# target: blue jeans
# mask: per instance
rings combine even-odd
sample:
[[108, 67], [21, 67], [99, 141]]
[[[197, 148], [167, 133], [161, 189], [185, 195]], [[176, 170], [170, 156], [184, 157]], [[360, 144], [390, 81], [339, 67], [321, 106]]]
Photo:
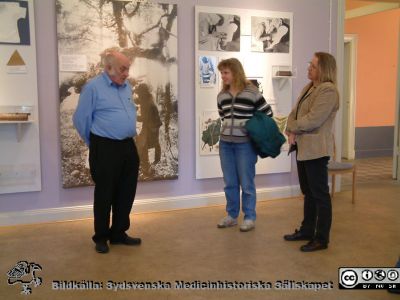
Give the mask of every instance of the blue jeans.
[[237, 219], [240, 211], [240, 187], [242, 190], [242, 210], [244, 214], [244, 219], [255, 220], [256, 218], [256, 191], [254, 179], [255, 177], [255, 165], [257, 161], [257, 155], [251, 143], [252, 142], [240, 143], [235, 143], [220, 141], [220, 147], [219, 151], [221, 164], [225, 185], [224, 189], [227, 202], [226, 210], [230, 217]]

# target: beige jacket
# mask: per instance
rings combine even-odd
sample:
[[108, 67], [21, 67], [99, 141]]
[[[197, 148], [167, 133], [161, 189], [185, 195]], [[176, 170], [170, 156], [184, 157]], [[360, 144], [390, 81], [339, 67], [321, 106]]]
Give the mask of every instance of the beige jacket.
[[[329, 82], [325, 82], [316, 86], [309, 96], [302, 101], [299, 109], [298, 109], [299, 101], [313, 83], [311, 83], [304, 87], [298, 99], [297, 103], [289, 115], [287, 125], [287, 130], [296, 134], [296, 140], [298, 149], [297, 160], [302, 161], [315, 159], [326, 156], [332, 156], [333, 152], [333, 138], [332, 129], [334, 120], [336, 113], [339, 108], [339, 94], [334, 84]], [[298, 110], [297, 119], [295, 120], [297, 108]]]

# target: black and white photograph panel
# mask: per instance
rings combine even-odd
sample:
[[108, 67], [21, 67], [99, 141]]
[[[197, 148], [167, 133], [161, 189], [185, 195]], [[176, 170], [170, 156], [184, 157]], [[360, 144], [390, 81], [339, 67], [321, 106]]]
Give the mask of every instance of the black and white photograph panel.
[[28, 2], [26, 1], [4, 0], [0, 0], [0, 44], [9, 44], [26, 45], [30, 45], [30, 36], [29, 15], [29, 11]]
[[200, 12], [198, 18], [198, 50], [217, 51], [240, 51], [240, 16], [236, 15], [232, 15]]
[[59, 55], [78, 54], [87, 57], [87, 71], [66, 71], [59, 67], [61, 157], [63, 188], [92, 185], [88, 161], [88, 148], [72, 125], [72, 116], [75, 111], [82, 88], [91, 79], [103, 72], [102, 58], [108, 50], [118, 50], [127, 56], [131, 61], [128, 80], [134, 91], [132, 98], [137, 108], [137, 130], [136, 143], [140, 158], [139, 180], [144, 181], [173, 179], [178, 177], [178, 133], [177, 30], [177, 4], [168, 4], [144, 3], [133, 1], [110, 1], [94, 0], [90, 1], [70, 0], [56, 0], [58, 49]]
[[255, 52], [278, 53], [290, 53], [290, 19], [286, 18], [281, 18], [259, 17], [252, 16], [251, 19], [251, 51]]
[[219, 145], [221, 125], [221, 120], [218, 111], [203, 111], [203, 112], [200, 118], [200, 155], [219, 155]]
[[199, 82], [201, 87], [215, 87], [217, 84], [217, 76], [218, 72], [217, 65], [217, 58], [214, 56], [199, 56]]

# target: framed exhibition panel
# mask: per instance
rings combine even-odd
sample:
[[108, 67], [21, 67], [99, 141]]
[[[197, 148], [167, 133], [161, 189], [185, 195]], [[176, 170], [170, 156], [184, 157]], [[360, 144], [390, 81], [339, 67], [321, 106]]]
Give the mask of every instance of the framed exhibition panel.
[[0, 0], [0, 44], [30, 45], [30, 7], [29, 2], [25, 1], [5, 0]]
[[198, 80], [201, 87], [216, 87], [217, 85], [217, 78], [218, 73], [217, 66], [217, 60], [216, 56], [212, 56], [202, 55], [199, 58]]
[[[281, 12], [215, 7], [195, 6], [195, 61], [196, 79], [201, 77], [202, 64], [207, 63], [211, 57], [217, 62], [212, 71], [215, 75], [217, 84], [203, 84], [200, 80], [196, 80], [195, 89], [196, 137], [196, 179], [222, 177], [222, 174], [218, 152], [219, 139], [216, 133], [220, 131], [216, 124], [222, 123], [218, 120], [217, 107], [217, 95], [221, 88], [220, 76], [217, 67], [219, 61], [236, 56], [243, 65], [247, 78], [256, 85], [274, 112], [274, 116], [279, 128], [284, 131], [287, 117], [291, 110], [292, 102], [292, 84], [291, 80], [295, 74], [295, 70], [292, 66], [293, 14], [289, 12]], [[291, 157], [287, 155], [287, 145], [283, 145], [281, 154], [276, 158], [259, 159], [256, 165], [256, 174], [286, 173], [291, 171]], [[207, 73], [206, 80], [211, 76]]]
[[102, 58], [107, 50], [118, 49], [132, 60], [128, 81], [134, 88], [133, 98], [138, 111], [136, 143], [140, 158], [139, 180], [154, 180], [173, 179], [178, 177], [178, 95], [177, 68], [178, 64], [177, 45], [177, 22], [178, 12], [176, 4], [171, 4], [135, 1], [101, 1], [57, 0], [57, 24], [59, 67], [60, 113], [62, 176], [63, 187], [71, 187], [92, 185], [88, 161], [88, 149], [72, 125], [72, 116], [76, 108], [81, 90], [85, 83], [103, 71]]
[[41, 176], [39, 130], [36, 50], [34, 24], [34, 0], [22, 1], [8, 1], [0, 0], [0, 66], [0, 123], [0, 147], [1, 151], [0, 162], [0, 193], [7, 193], [37, 191], [41, 191]]

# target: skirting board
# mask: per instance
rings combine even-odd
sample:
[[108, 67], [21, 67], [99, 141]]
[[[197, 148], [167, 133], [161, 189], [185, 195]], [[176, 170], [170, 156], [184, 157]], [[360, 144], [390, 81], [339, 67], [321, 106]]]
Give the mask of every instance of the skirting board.
[[[93, 217], [93, 209], [92, 205], [79, 206], [55, 208], [32, 210], [13, 212], [0, 213], [0, 226], [4, 226], [50, 222], [75, 220]], [[136, 200], [133, 207], [132, 212], [137, 213], [154, 212], [205, 207], [215, 205], [221, 205], [225, 204], [225, 197], [223, 192], [214, 193], [190, 195], [174, 197]], [[282, 198], [295, 197], [300, 195], [300, 187], [297, 185], [291, 186], [257, 189], [257, 197], [258, 201], [263, 201]]]

